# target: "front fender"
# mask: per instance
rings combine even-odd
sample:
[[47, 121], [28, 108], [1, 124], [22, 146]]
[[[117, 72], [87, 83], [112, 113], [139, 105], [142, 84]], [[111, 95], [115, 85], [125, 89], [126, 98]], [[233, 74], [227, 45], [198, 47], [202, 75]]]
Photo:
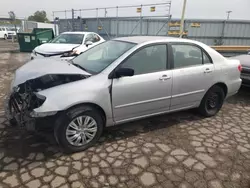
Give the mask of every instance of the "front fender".
[[99, 82], [84, 84], [84, 80], [59, 86], [42, 91], [37, 93], [46, 97], [46, 99], [42, 106], [33, 110], [38, 113], [51, 112], [57, 112], [66, 110], [76, 105], [86, 103], [91, 103], [100, 106], [103, 110], [108, 118], [112, 118], [112, 110], [109, 89], [110, 84], [108, 81], [104, 84]]

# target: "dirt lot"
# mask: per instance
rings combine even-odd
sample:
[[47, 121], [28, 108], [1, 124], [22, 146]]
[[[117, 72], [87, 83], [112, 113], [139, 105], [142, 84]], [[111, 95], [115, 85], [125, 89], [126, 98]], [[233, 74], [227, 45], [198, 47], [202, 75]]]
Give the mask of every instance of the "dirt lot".
[[16, 42], [13, 43], [11, 39], [6, 40], [0, 39], [0, 53], [2, 53], [12, 51], [18, 51], [19, 49], [19, 44]]
[[[202, 188], [249, 188], [250, 182], [250, 89], [243, 88], [238, 95], [227, 101], [222, 110], [216, 117], [204, 119], [191, 111], [172, 114], [143, 120], [106, 130], [98, 144], [94, 147], [84, 152], [68, 155], [61, 153], [51, 134], [31, 134], [9, 126], [4, 117], [2, 105], [0, 107], [0, 187], [28, 187], [32, 188], [41, 187], [75, 187], [124, 187], [133, 188], [146, 187], [189, 188], [193, 187]], [[0, 53], [0, 100], [1, 104], [5, 95], [9, 88], [8, 84], [11, 80], [15, 69], [28, 60], [30, 54], [14, 53]]]

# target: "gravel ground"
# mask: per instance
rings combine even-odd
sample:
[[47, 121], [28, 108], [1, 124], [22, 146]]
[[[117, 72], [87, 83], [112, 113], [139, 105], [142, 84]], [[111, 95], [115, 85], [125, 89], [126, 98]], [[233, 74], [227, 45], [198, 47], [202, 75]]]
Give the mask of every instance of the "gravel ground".
[[[51, 133], [28, 133], [9, 126], [3, 114], [3, 108], [0, 104], [0, 187], [28, 187], [32, 188], [41, 187], [74, 187], [120, 187], [137, 188], [141, 187], [192, 188], [250, 188], [250, 89], [242, 88], [238, 94], [227, 101], [219, 114], [215, 117], [205, 119], [191, 111], [182, 112], [151, 118], [120, 126], [106, 129], [98, 144], [84, 152], [68, 155], [61, 153]], [[0, 102], [2, 103], [9, 86], [14, 70], [28, 60], [30, 54], [14, 53], [0, 53]]]

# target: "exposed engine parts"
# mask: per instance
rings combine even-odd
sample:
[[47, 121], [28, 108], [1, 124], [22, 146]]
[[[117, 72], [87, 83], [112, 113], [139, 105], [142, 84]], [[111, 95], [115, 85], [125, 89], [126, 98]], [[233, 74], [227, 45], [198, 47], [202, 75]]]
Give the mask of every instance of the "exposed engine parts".
[[64, 84], [80, 80], [85, 79], [86, 77], [85, 75], [77, 74], [48, 74], [50, 75], [46, 75], [33, 79], [29, 80], [24, 83], [19, 85], [20, 89], [20, 93], [24, 93], [30, 90], [33, 92], [36, 92], [53, 87]]
[[33, 109], [38, 108], [43, 104], [46, 99], [47, 98], [43, 96], [38, 94], [38, 92], [46, 89], [60, 85], [65, 84], [76, 81], [87, 78], [85, 77], [87, 76], [76, 74], [61, 75], [55, 74], [52, 74], [48, 75], [44, 75], [44, 76], [29, 80], [24, 83], [21, 84], [14, 88], [10, 96], [9, 103], [9, 110], [13, 117], [17, 122], [19, 125], [23, 127], [24, 125], [35, 124], [34, 120], [30, 115]]

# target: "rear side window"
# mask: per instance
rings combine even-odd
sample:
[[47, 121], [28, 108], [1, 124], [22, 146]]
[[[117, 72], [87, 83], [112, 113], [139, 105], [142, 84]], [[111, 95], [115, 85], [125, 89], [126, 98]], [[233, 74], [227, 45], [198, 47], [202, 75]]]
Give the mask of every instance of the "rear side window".
[[195, 46], [186, 44], [174, 44], [172, 45], [174, 60], [174, 68], [179, 68], [193, 66], [198, 65], [202, 65], [203, 63], [203, 53], [201, 49]]

